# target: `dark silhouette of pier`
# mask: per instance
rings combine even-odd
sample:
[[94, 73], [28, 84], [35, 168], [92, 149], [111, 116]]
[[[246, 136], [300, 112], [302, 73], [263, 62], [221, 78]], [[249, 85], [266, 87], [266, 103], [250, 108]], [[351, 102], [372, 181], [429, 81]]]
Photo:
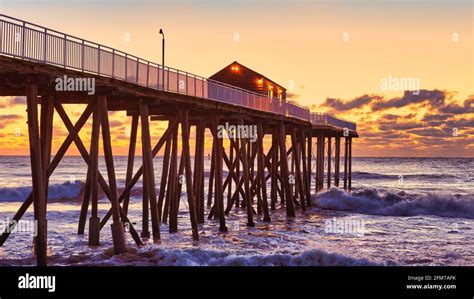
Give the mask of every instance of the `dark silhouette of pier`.
[[[272, 210], [284, 208], [288, 217], [296, 217], [296, 210], [304, 210], [311, 205], [311, 194], [324, 188], [325, 177], [327, 187], [340, 186], [340, 164], [343, 164], [343, 187], [351, 190], [352, 138], [358, 137], [355, 124], [323, 113], [311, 113], [308, 108], [269, 95], [251, 91], [151, 62], [118, 50], [0, 14], [0, 96], [26, 96], [32, 180], [32, 191], [14, 216], [12, 221], [18, 221], [32, 204], [38, 227], [35, 245], [38, 266], [47, 266], [47, 212], [48, 180], [72, 143], [76, 145], [88, 169], [77, 233], [84, 234], [87, 221], [89, 245], [100, 245], [100, 231], [110, 220], [115, 253], [119, 254], [126, 251], [126, 232], [130, 234], [137, 245], [142, 244], [142, 238], [151, 237], [155, 243], [160, 241], [160, 222], [167, 222], [170, 233], [177, 232], [179, 201], [182, 185], [185, 184], [193, 239], [199, 241], [198, 226], [208, 219], [218, 220], [220, 231], [227, 232], [226, 217], [235, 208], [246, 208], [248, 226], [254, 226], [257, 218], [270, 223]], [[126, 111], [131, 121], [131, 129], [125, 189], [119, 194], [117, 187], [108, 111]], [[139, 179], [143, 179], [143, 225], [139, 233], [128, 217], [130, 192]], [[95, 79], [95, 92], [57, 90], [55, 80], [64, 76], [68, 78]], [[219, 125], [255, 126], [257, 133], [255, 143], [248, 138], [219, 136]], [[53, 115], [56, 111], [69, 133], [52, 159]], [[204, 150], [206, 129], [213, 135], [210, 175], [206, 183], [204, 168]], [[151, 144], [150, 121], [168, 122], [167, 128], [156, 144]], [[86, 108], [74, 125], [62, 106], [68, 104], [85, 104]], [[137, 172], [133, 173], [137, 134], [140, 123], [143, 162]], [[87, 149], [78, 134], [92, 115], [91, 145]], [[98, 213], [99, 187], [110, 201], [110, 210], [104, 216]], [[153, 160], [161, 150], [164, 154], [160, 182], [155, 181]], [[98, 169], [99, 141], [102, 141], [108, 181]], [[4, 244], [10, 233], [6, 229], [0, 238], [0, 245]], [[264, 148], [264, 137], [271, 138], [270, 149]], [[196, 138], [195, 149], [190, 148], [189, 138]], [[224, 138], [229, 139], [229, 148], [224, 147]], [[341, 154], [341, 139], [345, 148]], [[224, 164], [228, 172], [224, 178]], [[310, 190], [314, 179], [315, 190]], [[203, 192], [208, 183], [208, 193]]]

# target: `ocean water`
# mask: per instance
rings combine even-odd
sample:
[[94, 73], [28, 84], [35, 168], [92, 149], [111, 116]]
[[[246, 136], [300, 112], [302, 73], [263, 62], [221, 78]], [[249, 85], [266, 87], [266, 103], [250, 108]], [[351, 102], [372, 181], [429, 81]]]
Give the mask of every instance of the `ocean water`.
[[[200, 242], [192, 242], [184, 185], [181, 198], [178, 233], [169, 234], [167, 224], [161, 224], [161, 244], [154, 244], [149, 240], [144, 240], [145, 245], [137, 248], [128, 234], [129, 252], [118, 256], [113, 255], [109, 224], [101, 232], [101, 246], [93, 247], [87, 245], [87, 235], [81, 236], [76, 234], [83, 188], [87, 169], [81, 157], [65, 157], [50, 179], [48, 213], [48, 252], [50, 265], [190, 265], [197, 266], [216, 265], [257, 266], [262, 265], [289, 266], [351, 265], [474, 265], [474, 158], [353, 158], [353, 190], [350, 194], [336, 188], [323, 191], [312, 197], [313, 207], [304, 212], [297, 210], [297, 218], [289, 219], [277, 204], [277, 210], [271, 211], [272, 223], [263, 223], [260, 215], [255, 215], [256, 227], [247, 228], [245, 210], [233, 209], [227, 219], [228, 233], [219, 233], [217, 222], [208, 220], [199, 227]], [[31, 190], [29, 157], [4, 157], [0, 158], [0, 229], [9, 221]], [[35, 265], [31, 231], [18, 231], [12, 233], [0, 251], [0, 265]], [[137, 230], [141, 231], [141, 180], [133, 190], [129, 216]], [[124, 187], [126, 157], [115, 157], [119, 189]], [[111, 205], [102, 197], [99, 206], [99, 214], [104, 215]], [[160, 180], [161, 158], [155, 158], [156, 182]], [[33, 220], [32, 206], [22, 219]], [[103, 160], [99, 160], [102, 174], [106, 177]], [[135, 162], [135, 170], [142, 164], [138, 157]], [[206, 160], [207, 171], [211, 162]]]

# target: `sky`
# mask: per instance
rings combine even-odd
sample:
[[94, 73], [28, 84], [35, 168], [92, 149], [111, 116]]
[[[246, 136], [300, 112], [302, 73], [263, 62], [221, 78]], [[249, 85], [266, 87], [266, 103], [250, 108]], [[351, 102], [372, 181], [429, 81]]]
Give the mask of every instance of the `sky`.
[[[386, 1], [377, 0], [287, 1], [280, 0], [270, 1], [104, 1], [0, 0], [1, 13], [109, 46], [151, 61], [161, 62], [161, 38], [158, 34], [159, 27], [164, 29], [166, 38], [166, 65], [207, 77], [235, 60], [265, 75], [288, 89], [291, 100], [311, 107], [312, 111], [328, 112], [357, 123], [360, 138], [354, 141], [354, 156], [474, 156], [474, 8], [473, 1], [440, 0]], [[0, 155], [29, 154], [24, 98], [0, 98]], [[123, 113], [111, 113], [114, 148], [114, 154], [127, 154], [127, 140], [130, 121]], [[55, 117], [53, 150], [59, 147], [66, 135], [60, 119]], [[162, 134], [165, 124], [154, 122], [152, 130], [155, 140]], [[71, 105], [66, 110], [76, 119], [85, 106]], [[81, 135], [87, 145], [91, 130], [89, 122]], [[77, 154], [77, 150], [73, 148], [67, 154]]]

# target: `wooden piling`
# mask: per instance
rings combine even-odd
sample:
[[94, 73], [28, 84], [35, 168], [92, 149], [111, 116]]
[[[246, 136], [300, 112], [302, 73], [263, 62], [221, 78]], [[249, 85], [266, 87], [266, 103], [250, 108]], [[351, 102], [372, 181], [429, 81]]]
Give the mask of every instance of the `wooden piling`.
[[352, 179], [352, 139], [353, 138], [349, 137], [349, 153], [348, 170], [348, 190], [351, 191], [352, 189], [352, 183], [351, 185]]
[[[131, 126], [130, 137], [128, 157], [125, 184], [126, 187], [132, 179], [133, 173], [133, 169], [135, 157], [136, 145], [137, 134], [138, 124], [138, 115], [133, 115], [132, 117]], [[128, 214], [128, 209], [130, 198], [130, 192], [127, 192], [124, 197], [123, 204], [124, 213]]]
[[339, 187], [340, 175], [340, 138], [341, 137], [337, 136], [335, 138], [335, 159], [334, 178], [334, 185], [337, 187]]
[[292, 155], [295, 166], [295, 186], [297, 186], [298, 196], [300, 200], [300, 204], [303, 211], [307, 210], [306, 209], [306, 198], [304, 194], [303, 181], [302, 183], [301, 161], [300, 151], [301, 149], [301, 143], [298, 142], [298, 139], [296, 135], [296, 128], [293, 128], [291, 132], [291, 138], [293, 146], [293, 148]]
[[139, 105], [141, 124], [142, 150], [143, 148], [143, 161], [145, 178], [144, 182], [147, 186], [147, 192], [149, 203], [152, 226], [153, 241], [156, 243], [160, 241], [160, 231], [158, 211], [156, 193], [156, 189], [154, 171], [153, 159], [150, 136], [149, 119], [148, 105], [142, 101]]
[[[308, 187], [307, 185], [308, 190], [307, 191], [310, 197], [311, 197], [311, 192], [312, 172], [312, 163], [313, 159], [312, 152], [312, 129], [308, 129], [307, 140], [307, 167]], [[311, 199], [309, 198], [307, 202], [307, 206], [311, 206]]]
[[205, 219], [205, 200], [204, 196], [205, 186], [204, 182], [205, 180], [205, 163], [204, 159], [205, 151], [205, 136], [206, 120], [200, 120], [197, 127], [197, 132], [200, 137], [199, 150], [200, 148], [199, 155], [199, 168], [197, 174], [196, 194], [198, 199], [199, 208], [199, 212], [197, 216], [198, 220], [198, 224], [200, 223], [204, 223]]
[[303, 185], [304, 189], [304, 194], [305, 198], [301, 200], [307, 201], [306, 202], [306, 206], [311, 206], [311, 202], [310, 204], [311, 199], [310, 188], [309, 183], [310, 185], [310, 179], [308, 176], [308, 169], [307, 165], [308, 161], [307, 159], [306, 144], [306, 135], [304, 131], [300, 131], [299, 137], [300, 135], [300, 141], [302, 168]]
[[277, 183], [278, 161], [278, 150], [276, 150], [278, 147], [278, 134], [277, 127], [275, 126], [272, 133], [272, 148], [275, 148], [274, 149], [271, 156], [271, 209], [274, 210], [276, 209], [277, 195], [277, 187], [278, 181]]
[[167, 180], [169, 173], [170, 156], [171, 148], [171, 137], [168, 137], [166, 140], [165, 150], [163, 158], [162, 168], [162, 172], [160, 182], [160, 187], [158, 203], [158, 215], [161, 222], [163, 218], [163, 204], [166, 192], [167, 186]]
[[347, 165], [348, 167], [348, 150], [349, 152], [348, 139], [349, 139], [348, 137], [344, 137], [345, 141], [344, 147], [345, 145], [344, 152], [344, 179], [343, 177], [344, 183], [344, 190], [347, 190], [347, 186], [348, 170]]
[[[182, 142], [184, 161], [186, 186], [187, 192], [187, 198], [191, 224], [193, 240], [197, 241], [199, 240], [196, 211], [195, 204], [195, 196], [193, 188], [192, 175], [191, 162], [189, 142], [189, 135], [188, 110], [181, 110], [182, 132]], [[225, 221], [224, 224], [225, 227]]]
[[98, 246], [100, 242], [100, 219], [98, 215], [98, 202], [99, 190], [98, 179], [99, 147], [100, 129], [102, 117], [102, 111], [97, 103], [93, 115], [92, 128], [90, 148], [90, 158], [89, 173], [91, 196], [91, 216], [89, 219], [89, 245], [94, 246]]
[[327, 139], [328, 141], [328, 147], [327, 168], [327, 188], [330, 189], [331, 187], [331, 166], [332, 160], [331, 162], [332, 154], [332, 139], [329, 135]]
[[33, 198], [34, 206], [34, 215], [37, 227], [37, 234], [34, 239], [35, 251], [38, 266], [47, 266], [47, 242], [46, 219], [45, 207], [46, 203], [45, 192], [45, 181], [43, 169], [42, 158], [41, 144], [38, 120], [38, 90], [36, 85], [29, 85], [27, 88], [27, 108], [28, 130], [30, 153]]
[[118, 254], [126, 252], [126, 246], [123, 223], [120, 220], [120, 214], [119, 205], [117, 197], [117, 188], [114, 165], [112, 150], [109, 122], [107, 104], [107, 98], [104, 96], [98, 96], [98, 103], [101, 110], [101, 120], [104, 154], [106, 164], [111, 198], [110, 198], [112, 209], [113, 222], [111, 226], [114, 249], [115, 254]]
[[[170, 167], [169, 176], [168, 181], [169, 181], [166, 204], [165, 207], [165, 213], [163, 217], [163, 220], [166, 221], [167, 213], [168, 211], [170, 216], [169, 225], [169, 232], [172, 233], [177, 232], [177, 219], [174, 219], [174, 215], [178, 215], [175, 213], [177, 196], [176, 192], [177, 186], [177, 167], [178, 137], [178, 126], [173, 133], [172, 138], [172, 147]], [[178, 115], [179, 123], [181, 118]]]
[[214, 132], [213, 137], [214, 141], [215, 155], [215, 206], [215, 214], [217, 214], [219, 221], [219, 231], [226, 232], [227, 230], [223, 205], [223, 168], [223, 153], [222, 155], [223, 147], [223, 138], [219, 137], [217, 133], [217, 127], [219, 124], [220, 119], [218, 114], [214, 112], [213, 119], [212, 129]]
[[[215, 143], [213, 142], [211, 153], [211, 162], [209, 175], [208, 186], [208, 192], [207, 207], [211, 207], [212, 203], [213, 189], [213, 183], [215, 172]], [[214, 129], [210, 128], [211, 132]]]
[[[252, 202], [251, 198], [250, 189], [250, 173], [249, 175], [250, 169], [248, 164], [249, 156], [247, 153], [248, 146], [247, 145], [247, 138], [242, 138], [241, 136], [240, 141], [241, 156], [240, 158], [242, 162], [243, 181], [244, 189], [244, 199], [245, 205], [247, 212], [247, 227], [254, 227], [255, 225], [253, 218]], [[244, 125], [243, 119], [239, 117], [238, 124], [242, 126]]]
[[[142, 230], [140, 236], [143, 238], [149, 238], [150, 236], [149, 225], [149, 195], [148, 191], [149, 187], [147, 180], [148, 171], [146, 170], [146, 166], [147, 165], [143, 164], [144, 171], [142, 177]], [[144, 149], [142, 146], [142, 157], [145, 157]]]
[[258, 156], [257, 166], [260, 185], [262, 205], [263, 215], [264, 213], [263, 222], [270, 222], [271, 220], [269, 213], [267, 195], [267, 189], [265, 175], [265, 165], [264, 146], [263, 142], [264, 138], [264, 133], [263, 126], [262, 122], [258, 122], [257, 127], [257, 137], [258, 145], [257, 143], [258, 152], [257, 156]]
[[289, 180], [290, 174], [289, 174], [287, 154], [286, 147], [286, 139], [285, 126], [282, 120], [279, 123], [279, 132], [280, 154], [280, 163], [282, 182], [282, 189], [284, 189], [285, 196], [286, 202], [285, 201], [286, 207], [286, 213], [288, 217], [295, 217], [295, 212], [294, 208], [293, 197], [290, 186]]

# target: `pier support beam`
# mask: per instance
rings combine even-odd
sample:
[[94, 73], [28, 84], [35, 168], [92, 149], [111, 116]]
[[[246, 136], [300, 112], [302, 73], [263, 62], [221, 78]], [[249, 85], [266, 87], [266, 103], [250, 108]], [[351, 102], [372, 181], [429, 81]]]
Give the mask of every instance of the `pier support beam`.
[[38, 90], [36, 85], [29, 85], [27, 88], [27, 110], [28, 128], [32, 181], [32, 188], [33, 196], [35, 221], [37, 221], [37, 235], [34, 239], [35, 252], [38, 266], [47, 266], [47, 240], [46, 217], [46, 205], [45, 178], [43, 169], [41, 144], [38, 120]]
[[148, 199], [150, 210], [152, 225], [153, 242], [158, 243], [160, 239], [160, 232], [158, 211], [156, 193], [153, 159], [150, 137], [148, 105], [143, 102], [139, 104], [141, 123], [141, 131], [143, 155], [144, 175], [144, 186], [147, 185], [147, 191]]
[[278, 152], [277, 148], [279, 148], [278, 143], [278, 131], [276, 126], [273, 130], [272, 135], [272, 146], [273, 150], [271, 156], [271, 201], [270, 206], [271, 204], [271, 210], [275, 210], [276, 208], [277, 196], [277, 187], [278, 181], [277, 183], [278, 163]]
[[349, 138], [347, 137], [344, 138], [345, 141], [344, 146], [345, 144], [344, 151], [344, 179], [343, 177], [344, 185], [344, 190], [347, 190], [348, 169], [348, 156], [349, 146], [348, 142]]
[[[193, 240], [198, 241], [199, 239], [197, 223], [196, 211], [195, 204], [195, 194], [193, 190], [192, 171], [191, 166], [191, 162], [189, 140], [189, 135], [190, 131], [188, 119], [188, 109], [181, 110], [182, 132], [182, 146], [183, 150], [182, 153], [184, 157], [184, 161], [185, 175], [188, 204], [189, 211], [192, 231]], [[222, 206], [220, 206], [222, 213], [223, 218], [223, 213]], [[224, 220], [224, 228], [225, 226], [225, 218]], [[221, 230], [222, 228], [222, 221], [221, 223]]]
[[205, 210], [204, 197], [204, 165], [205, 125], [205, 120], [200, 120], [196, 126], [196, 145], [194, 160], [195, 158], [194, 175], [194, 182], [193, 180], [194, 188], [193, 186], [196, 200], [196, 208], [197, 224], [204, 224], [204, 214]]
[[123, 224], [120, 220], [120, 208], [117, 196], [117, 188], [114, 165], [112, 150], [109, 122], [107, 104], [107, 98], [104, 96], [98, 96], [98, 102], [102, 115], [101, 123], [102, 127], [103, 142], [104, 154], [109, 182], [110, 193], [111, 199], [113, 222], [111, 226], [114, 249], [115, 254], [118, 254], [126, 252], [126, 244]]
[[[132, 118], [130, 135], [130, 139], [128, 156], [126, 176], [125, 185], [126, 187], [132, 179], [133, 173], [133, 168], [135, 156], [136, 146], [137, 133], [138, 123], [138, 115], [134, 115]], [[124, 197], [123, 204], [124, 213], [128, 214], [128, 209], [130, 198], [130, 192], [127, 192]]]
[[[307, 170], [308, 182], [308, 192], [311, 196], [311, 192], [312, 172], [312, 162], [314, 158], [313, 155], [313, 146], [312, 133], [312, 129], [309, 129], [307, 140], [307, 157], [308, 161], [307, 164], [308, 172]], [[310, 206], [312, 201], [308, 201], [308, 206]]]
[[318, 192], [323, 189], [324, 185], [324, 163], [325, 141], [324, 134], [320, 133], [317, 138], [317, 145], [318, 149], [317, 154], [317, 189], [316, 189]]
[[339, 187], [340, 175], [340, 138], [341, 137], [337, 136], [335, 138], [335, 160], [334, 179], [334, 183], [336, 187]]
[[215, 163], [215, 179], [214, 214], [218, 217], [219, 221], [219, 231], [223, 232], [227, 232], [227, 229], [225, 221], [223, 194], [223, 136], [221, 137], [218, 136], [217, 130], [220, 120], [218, 113], [214, 113], [213, 118], [212, 125], [214, 145]]
[[306, 141], [307, 134], [303, 131], [301, 131], [299, 137], [300, 135], [301, 152], [302, 168], [303, 182], [305, 199], [302, 199], [306, 201], [306, 206], [311, 206], [311, 200], [310, 181], [311, 183], [310, 177], [308, 174], [310, 171], [310, 167], [307, 166], [312, 162], [310, 158], [307, 157], [311, 155], [311, 151], [307, 152]]
[[[169, 180], [169, 185], [167, 189], [167, 198], [165, 206], [165, 212], [163, 219], [165, 222], [169, 213], [169, 232], [172, 233], [177, 232], [177, 219], [174, 219], [176, 203], [175, 202], [177, 199], [177, 183], [178, 163], [177, 159], [178, 147], [178, 125], [174, 131], [172, 137], [172, 146], [170, 168], [169, 175], [168, 182]], [[178, 120], [180, 123], [181, 119], [178, 114]]]
[[292, 154], [293, 162], [294, 160], [295, 172], [294, 176], [295, 178], [295, 184], [296, 188], [295, 190], [300, 200], [300, 204], [303, 211], [307, 210], [306, 209], [306, 199], [304, 195], [304, 189], [302, 180], [301, 163], [301, 159], [300, 152], [301, 148], [300, 144], [296, 135], [296, 128], [293, 128], [291, 132], [292, 148], [293, 146]]
[[263, 219], [264, 222], [269, 222], [271, 221], [268, 208], [267, 193], [267, 189], [265, 175], [264, 170], [265, 172], [265, 165], [264, 146], [263, 144], [264, 134], [262, 121], [257, 124], [257, 133], [258, 161], [257, 160], [258, 165], [258, 169], [259, 189], [261, 193], [262, 207], [264, 216]]
[[[254, 227], [255, 225], [253, 218], [252, 200], [251, 198], [249, 181], [250, 179], [249, 175], [250, 169], [248, 164], [249, 156], [247, 152], [248, 148], [247, 143], [247, 138], [240, 138], [240, 142], [241, 156], [243, 176], [244, 194], [244, 199], [243, 204], [245, 204], [247, 211], [247, 227]], [[239, 117], [239, 125], [243, 126], [243, 119]]]
[[289, 172], [287, 155], [286, 144], [286, 137], [285, 126], [282, 120], [279, 123], [279, 132], [280, 154], [280, 162], [282, 182], [282, 188], [284, 189], [286, 202], [286, 211], [288, 217], [295, 217], [295, 213], [293, 200], [293, 196], [291, 190], [289, 179]]
[[100, 135], [100, 128], [102, 117], [101, 112], [97, 103], [93, 115], [92, 132], [91, 136], [90, 153], [89, 179], [91, 194], [91, 216], [89, 219], [89, 245], [94, 246], [98, 246], [100, 237], [100, 219], [98, 215], [98, 198], [99, 194], [98, 175], [99, 141]]
[[[172, 142], [171, 140], [171, 136], [167, 136], [165, 143], [166, 142], [164, 155], [163, 159], [161, 179], [160, 183], [160, 187], [158, 203], [158, 215], [161, 222], [163, 218], [163, 205], [166, 193], [167, 185], [167, 180], [169, 173], [170, 158], [171, 146]], [[170, 121], [168, 124], [168, 129], [170, 125]], [[168, 184], [168, 189], [169, 187], [169, 182]]]
[[331, 187], [331, 166], [332, 160], [331, 162], [332, 154], [332, 139], [330, 136], [327, 138], [328, 142], [328, 150], [327, 148], [328, 153], [327, 162], [327, 188], [330, 189]]
[[353, 138], [349, 137], [349, 158], [348, 165], [348, 188], [350, 192], [352, 188], [352, 183], [351, 185], [352, 179], [352, 139]]

